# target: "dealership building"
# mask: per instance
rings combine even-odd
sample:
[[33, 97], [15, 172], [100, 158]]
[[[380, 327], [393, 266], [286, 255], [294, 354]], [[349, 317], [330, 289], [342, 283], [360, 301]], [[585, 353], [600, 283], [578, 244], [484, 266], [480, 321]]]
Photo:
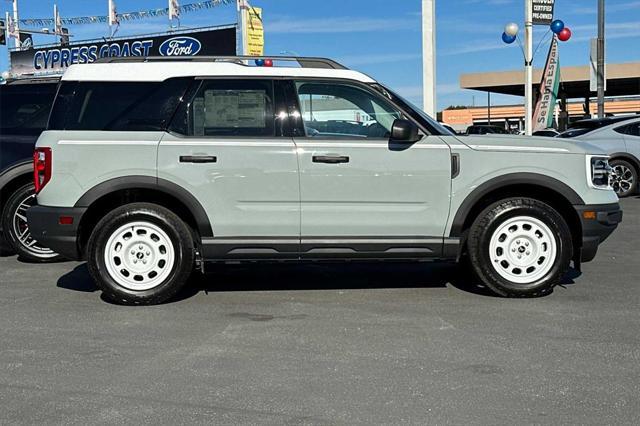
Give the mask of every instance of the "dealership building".
[[[597, 111], [595, 93], [591, 91], [589, 66], [580, 66], [576, 67], [561, 67], [561, 82], [558, 97], [559, 101], [556, 110], [556, 125], [561, 128], [570, 122], [590, 116]], [[634, 63], [608, 64], [606, 68], [607, 85], [606, 90], [605, 115], [640, 114], [640, 62]], [[452, 107], [443, 111], [441, 120], [450, 125], [457, 131], [464, 131], [468, 126], [489, 124], [503, 126], [507, 129], [516, 130], [524, 130], [524, 104], [515, 105], [466, 107]], [[463, 74], [460, 78], [460, 88], [485, 92], [488, 98], [493, 94], [524, 96], [524, 71], [513, 71]], [[543, 69], [536, 69], [534, 73], [534, 81], [541, 82]], [[539, 83], [534, 86], [534, 93], [539, 93]]]

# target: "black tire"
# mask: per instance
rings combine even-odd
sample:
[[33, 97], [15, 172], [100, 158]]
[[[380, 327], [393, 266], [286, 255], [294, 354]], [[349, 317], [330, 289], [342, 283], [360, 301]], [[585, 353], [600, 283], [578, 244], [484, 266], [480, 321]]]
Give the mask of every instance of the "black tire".
[[30, 183], [20, 187], [11, 194], [6, 204], [2, 214], [2, 226], [4, 235], [4, 239], [8, 244], [19, 256], [23, 260], [39, 263], [61, 261], [62, 257], [48, 248], [40, 245], [31, 237], [26, 220], [25, 212], [28, 207], [35, 204], [35, 192], [34, 185]]
[[634, 165], [627, 161], [622, 159], [615, 159], [610, 161], [610, 165], [613, 171], [611, 179], [611, 185], [617, 194], [619, 198], [624, 198], [636, 194], [638, 187], [638, 171]]
[[[133, 203], [116, 208], [98, 222], [89, 239], [87, 249], [88, 269], [97, 286], [101, 289], [105, 298], [115, 303], [143, 305], [159, 304], [175, 296], [187, 282], [193, 270], [195, 255], [192, 233], [185, 223], [175, 214], [166, 208], [158, 205], [147, 203]], [[105, 258], [108, 242], [111, 236], [124, 226], [138, 222], [154, 225], [162, 231], [169, 238], [175, 258], [168, 275], [152, 288], [141, 290], [129, 288], [116, 281], [109, 271]], [[127, 253], [123, 253], [123, 258], [130, 254], [127, 248]], [[132, 253], [131, 261], [136, 261]], [[129, 263], [121, 263], [126, 267]]]
[[[474, 271], [483, 283], [497, 294], [506, 297], [536, 297], [549, 294], [568, 271], [573, 254], [573, 248], [571, 232], [566, 222], [560, 214], [550, 206], [538, 200], [527, 198], [510, 198], [492, 204], [480, 214], [471, 227], [468, 242], [469, 257]], [[545, 262], [545, 253], [538, 250], [532, 254], [528, 251], [522, 255], [534, 262], [521, 268], [514, 263], [509, 262], [519, 254], [525, 243], [529, 246], [529, 240], [532, 247], [538, 243], [526, 237], [515, 239], [508, 233], [531, 232], [531, 225], [520, 225], [522, 230], [518, 230], [518, 225], [505, 231], [499, 228], [511, 220], [516, 221], [521, 217], [541, 223], [550, 231], [549, 240], [555, 239], [555, 258]], [[510, 250], [497, 249], [495, 254], [490, 253], [491, 240], [495, 233], [497, 241], [512, 241]], [[519, 283], [504, 276], [497, 271], [501, 267], [503, 274], [518, 273], [531, 274], [532, 281]], [[549, 249], [549, 243], [539, 247]], [[537, 266], [541, 261], [543, 266], [536, 271]], [[501, 262], [500, 256], [505, 256]], [[539, 272], [541, 276], [535, 276]]]

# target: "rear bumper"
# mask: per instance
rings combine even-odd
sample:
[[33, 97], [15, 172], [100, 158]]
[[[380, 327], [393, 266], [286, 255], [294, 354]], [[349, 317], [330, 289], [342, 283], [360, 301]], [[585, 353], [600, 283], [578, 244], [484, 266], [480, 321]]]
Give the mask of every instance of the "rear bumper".
[[[612, 203], [612, 204], [594, 205], [575, 206], [581, 221], [582, 227], [582, 247], [579, 260], [582, 262], [589, 262], [595, 258], [599, 245], [606, 240], [617, 227], [622, 220], [623, 213], [618, 203]], [[586, 212], [594, 212], [596, 217], [590, 218], [585, 218]]]
[[[31, 234], [37, 241], [45, 246], [50, 248], [64, 257], [73, 260], [81, 260], [83, 256], [79, 249], [78, 240], [78, 230], [81, 219], [87, 208], [70, 208], [37, 206], [33, 206], [27, 212], [27, 218]], [[72, 217], [74, 222], [70, 224], [60, 225], [60, 216]]]

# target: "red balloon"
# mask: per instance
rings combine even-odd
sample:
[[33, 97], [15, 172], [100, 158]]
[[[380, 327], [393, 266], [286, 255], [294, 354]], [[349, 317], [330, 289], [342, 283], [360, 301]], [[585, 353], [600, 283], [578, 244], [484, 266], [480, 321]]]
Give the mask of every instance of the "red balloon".
[[264, 62], [264, 66], [267, 67], [272, 67], [273, 65], [273, 61], [270, 59], [265, 59]]
[[569, 40], [571, 38], [572, 34], [571, 30], [569, 28], [565, 27], [558, 35], [559, 40], [565, 42]]

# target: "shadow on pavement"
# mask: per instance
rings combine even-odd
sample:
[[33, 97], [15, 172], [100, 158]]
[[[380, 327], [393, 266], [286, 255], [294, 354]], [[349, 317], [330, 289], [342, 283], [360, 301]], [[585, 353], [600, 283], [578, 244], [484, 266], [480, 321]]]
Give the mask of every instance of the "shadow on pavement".
[[[336, 290], [414, 288], [444, 288], [450, 285], [461, 291], [483, 296], [498, 297], [479, 282], [467, 268], [452, 263], [322, 263], [320, 264], [261, 264], [233, 265], [209, 265], [205, 276], [195, 272], [187, 285], [178, 295], [166, 303], [172, 303], [190, 298], [201, 292], [209, 293], [241, 291], [294, 291], [317, 290]], [[94, 292], [98, 290], [88, 272], [86, 264], [82, 264], [60, 278], [57, 283], [57, 287], [80, 292]], [[571, 285], [581, 273], [572, 268], [563, 281], [562, 286]]]

